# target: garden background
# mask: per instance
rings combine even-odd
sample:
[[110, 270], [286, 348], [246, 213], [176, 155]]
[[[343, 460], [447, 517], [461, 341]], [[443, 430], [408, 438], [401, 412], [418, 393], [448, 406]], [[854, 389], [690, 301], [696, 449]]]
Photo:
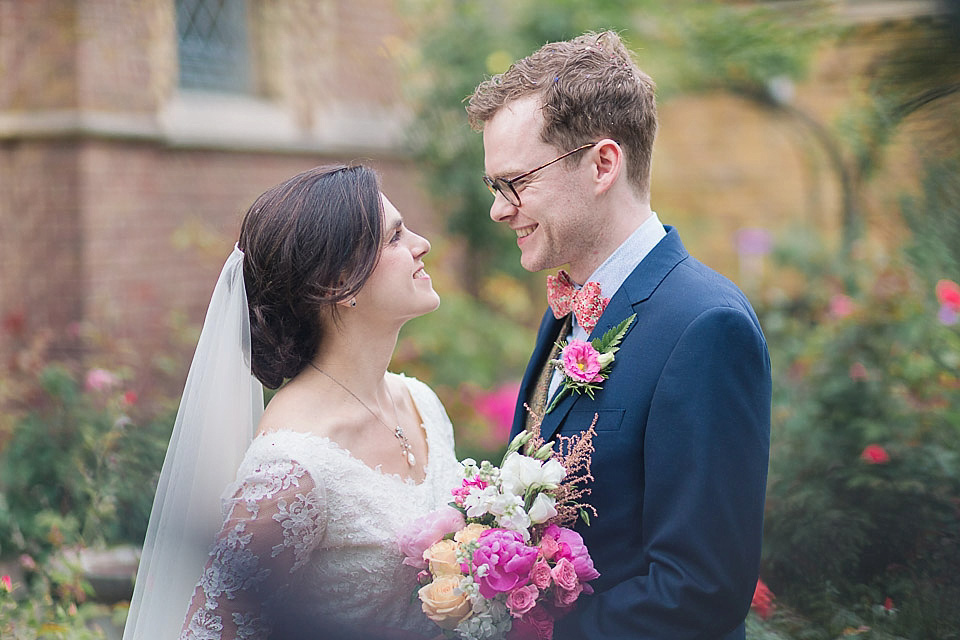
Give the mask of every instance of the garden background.
[[[435, 248], [427, 262], [443, 301], [440, 310], [405, 327], [392, 366], [429, 382], [442, 398], [456, 428], [459, 455], [497, 459], [505, 439], [516, 390], [544, 304], [543, 276], [519, 268], [514, 239], [487, 218], [490, 196], [482, 184], [482, 140], [466, 126], [462, 102], [478, 81], [546, 43], [591, 30], [616, 29], [658, 84], [662, 128], [654, 154], [653, 206], [663, 220], [678, 227], [692, 253], [738, 282], [754, 303], [769, 341], [774, 370], [772, 443], [761, 578], [748, 624], [749, 638], [960, 638], [960, 277], [960, 2], [693, 2], [534, 0], [406, 0], [395, 2], [238, 3], [251, 45], [277, 24], [324, 24], [330, 39], [321, 51], [295, 46], [314, 34], [294, 30], [284, 46], [246, 61], [262, 75], [283, 55], [302, 73], [322, 75], [387, 110], [370, 110], [364, 128], [388, 128], [388, 139], [338, 140], [331, 130], [345, 120], [290, 72], [253, 82], [245, 90], [275, 98], [317, 135], [311, 144], [243, 139], [231, 146], [204, 139], [164, 141], [162, 149], [186, 149], [168, 183], [135, 181], [120, 201], [142, 217], [96, 217], [118, 187], [106, 180], [81, 190], [84, 216], [98, 222], [77, 236], [102, 235], [70, 263], [71, 249], [37, 250], [51, 218], [36, 220], [19, 183], [31, 152], [44, 172], [38, 197], [56, 200], [92, 159], [104, 163], [155, 143], [148, 133], [106, 134], [90, 119], [39, 134], [37, 113], [56, 112], [55, 96], [72, 96], [76, 113], [92, 113], [79, 65], [75, 89], [49, 89], [64, 76], [36, 64], [24, 38], [52, 20], [75, 45], [90, 33], [128, 31], [129, 20], [149, 11], [177, 37], [163, 49], [153, 44], [148, 60], [165, 59], [174, 80], [150, 87], [155, 95], [189, 94], [184, 26], [199, 15], [226, 21], [229, 3], [101, 0], [24, 3], [0, 0], [0, 363], [0, 638], [114, 638], [125, 617], [131, 558], [142, 539], [180, 391], [218, 265], [229, 252], [242, 211], [257, 193], [297, 170], [334, 159], [370, 158], [384, 174], [384, 190], [429, 236]], [[192, 264], [203, 276], [186, 281], [178, 263], [161, 276], [174, 286], [114, 291], [125, 267], [95, 261], [125, 250]], [[138, 204], [176, 191], [182, 208], [197, 207], [199, 187], [215, 162], [242, 176], [202, 202], [212, 216], [182, 217], [161, 230]], [[40, 147], [79, 145], [73, 173], [45, 162]], [[149, 241], [129, 248], [107, 231], [151, 224]], [[259, 174], [240, 155], [252, 151], [281, 159]], [[68, 275], [77, 263], [87, 276], [76, 304]], [[102, 552], [122, 571], [118, 577], [95, 562]], [[261, 111], [243, 126], [272, 121], [273, 112]], [[110, 62], [120, 58], [103, 48], [89, 55]], [[30, 95], [25, 78], [45, 88]]]

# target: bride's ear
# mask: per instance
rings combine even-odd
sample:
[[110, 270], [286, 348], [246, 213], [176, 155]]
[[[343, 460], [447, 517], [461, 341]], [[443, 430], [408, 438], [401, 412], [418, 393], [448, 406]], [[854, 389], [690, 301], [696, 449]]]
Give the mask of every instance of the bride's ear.
[[354, 308], [357, 306], [357, 302], [356, 297], [353, 297], [348, 300], [341, 301], [336, 303], [338, 306], [348, 308]]

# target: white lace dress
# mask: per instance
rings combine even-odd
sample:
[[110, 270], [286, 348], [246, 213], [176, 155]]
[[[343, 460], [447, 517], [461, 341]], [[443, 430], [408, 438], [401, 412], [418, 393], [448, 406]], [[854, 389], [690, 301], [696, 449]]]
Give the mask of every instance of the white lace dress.
[[423, 420], [428, 448], [426, 475], [421, 484], [373, 469], [327, 438], [290, 431], [279, 431], [258, 436], [248, 449], [224, 506], [225, 520], [192, 599], [180, 639], [226, 640], [236, 638], [347, 637], [347, 629], [363, 629], [362, 637], [377, 636], [375, 630], [399, 629], [434, 637], [440, 630], [423, 615], [415, 594], [417, 569], [402, 564], [396, 534], [410, 521], [449, 502], [459, 467], [454, 453], [452, 426], [441, 403], [429, 387], [413, 378], [402, 377]]

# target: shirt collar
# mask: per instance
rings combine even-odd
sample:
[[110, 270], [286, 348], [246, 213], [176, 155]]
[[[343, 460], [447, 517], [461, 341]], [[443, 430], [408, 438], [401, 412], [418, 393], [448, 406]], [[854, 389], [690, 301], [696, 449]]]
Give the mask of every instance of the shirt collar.
[[610, 298], [614, 295], [626, 279], [666, 234], [666, 230], [654, 211], [651, 216], [640, 225], [592, 274], [587, 281], [600, 283], [603, 297]]

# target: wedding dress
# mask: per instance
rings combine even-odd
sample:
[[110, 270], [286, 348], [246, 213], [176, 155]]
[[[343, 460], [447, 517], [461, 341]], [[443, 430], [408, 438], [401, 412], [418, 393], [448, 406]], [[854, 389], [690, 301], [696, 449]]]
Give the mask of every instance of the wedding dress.
[[412, 377], [398, 376], [409, 391], [420, 414], [428, 447], [426, 475], [421, 483], [372, 468], [329, 439], [310, 434], [282, 430], [257, 436], [248, 449], [237, 473], [237, 480], [224, 494], [224, 524], [211, 551], [191, 601], [180, 640], [211, 640], [303, 637], [344, 637], [346, 629], [398, 629], [434, 637], [439, 629], [425, 617], [414, 594], [418, 570], [403, 564], [397, 541], [398, 532], [412, 520], [448, 503], [460, 469], [454, 454], [452, 425], [432, 389]]

